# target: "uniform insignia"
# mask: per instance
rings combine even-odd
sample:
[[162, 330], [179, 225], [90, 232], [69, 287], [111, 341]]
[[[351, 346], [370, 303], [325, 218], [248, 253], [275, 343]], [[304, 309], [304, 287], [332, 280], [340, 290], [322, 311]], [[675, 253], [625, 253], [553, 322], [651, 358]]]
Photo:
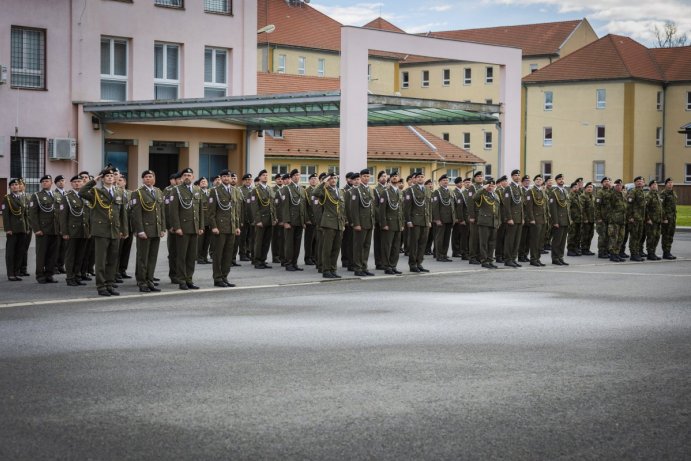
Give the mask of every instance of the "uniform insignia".
[[356, 200], [358, 198], [354, 195], [352, 195], [352, 200]]
[[457, 199], [457, 203], [460, 204], [461, 203], [461, 199]]
[[316, 199], [314, 199], [314, 204], [317, 205], [319, 204], [319, 201]]
[[530, 200], [530, 196], [527, 196], [526, 199], [528, 202]]
[[473, 192], [469, 192], [468, 194], [470, 198], [471, 197], [473, 196]]
[[597, 198], [596, 201], [598, 204], [600, 202], [600, 198]]
[[279, 199], [277, 197], [275, 200], [275, 203], [279, 204], [277, 203], [279, 203]]
[[[255, 196], [252, 196], [251, 199], [251, 201], [255, 201], [256, 197], [255, 199]], [[249, 199], [248, 202], [249, 204]]]
[[165, 205], [168, 205], [169, 203], [169, 199], [166, 198], [164, 201]]
[[406, 194], [406, 200], [410, 200], [410, 198], [411, 198], [409, 194]]
[[213, 197], [209, 197], [209, 198], [208, 202], [211, 203], [213, 203]]
[[62, 211], [63, 209], [64, 211], [64, 206], [65, 205], [61, 204], [59, 209]]
[[553, 203], [554, 201], [554, 199], [552, 198], [550, 198], [550, 203]]
[[170, 201], [168, 202], [172, 202], [174, 200], [174, 196], [172, 195], [171, 195], [168, 200]]
[[47, 197], [43, 196], [42, 199], [44, 202], [47, 201]]
[[282, 200], [285, 200], [285, 195], [282, 195], [280, 196]]
[[633, 202], [633, 198], [629, 198], [628, 200], [629, 202]]
[[249, 199], [251, 198], [247, 198], [246, 201], [248, 204], [249, 204], [251, 200]]
[[0, 209], [5, 210], [6, 205], [3, 203], [2, 206], [2, 208]]
[[383, 197], [381, 198], [380, 199], [380, 203], [384, 203], [385, 199]]
[[199, 196], [199, 192], [195, 192], [194, 195], [195, 198], [198, 198]]
[[436, 196], [432, 198], [433, 199], [431, 200], [436, 202], [437, 198]]
[[34, 206], [34, 202], [32, 201], [30, 201], [30, 205], [28, 206], [33, 207]]
[[509, 192], [505, 193], [505, 197], [508, 198], [509, 197], [509, 193], [507, 193]]

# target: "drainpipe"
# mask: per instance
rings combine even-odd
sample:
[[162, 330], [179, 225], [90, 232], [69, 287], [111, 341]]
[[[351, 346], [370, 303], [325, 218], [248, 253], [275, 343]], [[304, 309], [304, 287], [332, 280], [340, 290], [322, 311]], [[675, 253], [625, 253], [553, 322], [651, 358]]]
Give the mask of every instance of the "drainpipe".
[[662, 112], [662, 139], [661, 160], [662, 164], [660, 181], [664, 181], [666, 173], [665, 155], [666, 143], [666, 97], [667, 83], [663, 83], [662, 99], [663, 105]]
[[249, 142], [251, 134], [251, 130], [246, 128], [245, 135], [245, 173], [249, 173]]
[[497, 129], [498, 135], [498, 139], [497, 143], [498, 147], [498, 167], [495, 173], [494, 177], [501, 172], [504, 168], [503, 159], [501, 154], [502, 150], [502, 142], [503, 132], [501, 122], [497, 122], [495, 125]]
[[524, 114], [523, 118], [525, 122], [524, 128], [523, 141], [523, 168], [526, 172], [528, 170], [527, 161], [527, 134], [528, 130], [527, 129], [528, 121], [527, 117], [528, 97], [528, 88], [524, 83], [523, 88], [524, 88], [525, 102], [523, 109]]

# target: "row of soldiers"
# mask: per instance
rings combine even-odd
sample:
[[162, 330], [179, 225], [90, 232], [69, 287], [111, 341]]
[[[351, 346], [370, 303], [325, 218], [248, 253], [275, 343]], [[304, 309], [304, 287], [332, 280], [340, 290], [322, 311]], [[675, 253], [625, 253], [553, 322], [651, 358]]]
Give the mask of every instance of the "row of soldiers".
[[440, 176], [438, 189], [430, 188], [422, 172], [414, 172], [403, 182], [397, 173], [378, 172], [376, 187], [369, 186], [371, 172], [367, 169], [346, 175], [347, 185], [339, 190], [335, 174], [310, 175], [308, 188], [300, 185], [300, 171], [274, 177], [274, 187], [268, 186], [268, 172], [262, 169], [255, 179], [246, 173], [240, 185], [236, 174], [224, 169], [209, 187], [205, 177], [193, 183], [193, 172], [189, 167], [169, 177], [170, 185], [162, 191], [155, 187], [155, 172], [143, 171], [141, 188], [129, 192], [121, 175], [110, 166], [94, 178], [83, 172], [71, 179], [72, 191], [51, 191], [52, 177], [43, 176], [39, 193], [25, 194], [21, 180], [12, 180], [2, 210], [8, 240], [6, 256], [8, 279], [15, 281], [26, 275], [26, 254], [31, 231], [36, 235], [36, 277], [39, 283], [53, 283], [59, 242], [65, 243], [67, 284], [80, 285], [89, 278], [89, 248], [98, 292], [102, 296], [117, 295], [117, 284], [122, 282], [133, 237], [137, 244], [136, 280], [141, 292], [161, 291], [154, 275], [160, 239], [168, 233], [169, 278], [183, 290], [198, 289], [193, 280], [195, 264], [206, 261], [207, 251], [212, 253], [214, 286], [234, 287], [227, 277], [236, 260], [251, 260], [256, 269], [269, 269], [268, 254], [271, 247], [273, 260], [289, 271], [302, 271], [297, 259], [304, 240], [306, 265], [315, 265], [324, 278], [337, 278], [337, 258], [358, 276], [372, 276], [367, 263], [373, 241], [376, 269], [397, 275], [400, 254], [405, 252], [412, 273], [429, 272], [422, 264], [429, 241], [433, 238], [436, 261], [449, 262], [449, 245], [453, 255], [492, 270], [495, 261], [516, 269], [523, 261], [541, 267], [546, 242], [551, 248], [552, 264], [565, 266], [564, 251], [568, 239], [568, 256], [589, 255], [595, 227], [599, 236], [599, 256], [621, 261], [626, 233], [633, 261], [642, 260], [642, 244], [647, 242], [647, 259], [659, 259], [654, 252], [662, 233], [664, 259], [675, 259], [670, 250], [676, 221], [676, 197], [671, 179], [665, 180], [665, 190], [658, 194], [656, 182], [649, 183], [650, 192], [644, 194], [642, 177], [635, 178], [635, 187], [625, 194], [621, 180], [602, 179], [602, 189], [593, 195], [593, 184], [576, 180], [566, 192], [563, 174], [544, 182], [539, 174], [532, 181], [517, 170], [495, 182], [477, 171], [471, 178], [456, 178], [451, 189], [447, 175]]

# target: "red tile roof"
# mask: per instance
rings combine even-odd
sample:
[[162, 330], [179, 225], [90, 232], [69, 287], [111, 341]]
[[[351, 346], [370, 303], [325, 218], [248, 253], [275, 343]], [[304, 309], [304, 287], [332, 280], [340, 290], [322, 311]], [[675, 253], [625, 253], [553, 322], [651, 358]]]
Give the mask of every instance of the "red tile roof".
[[384, 19], [379, 17], [362, 26], [362, 27], [394, 32], [405, 33], [405, 31]]
[[284, 0], [261, 0], [257, 2], [258, 12], [258, 29], [272, 23], [277, 28], [270, 34], [258, 34], [258, 44], [272, 43], [300, 47], [336, 51], [340, 51], [341, 24], [335, 20], [306, 4], [302, 3], [298, 6], [291, 6]]
[[523, 78], [524, 83], [564, 81], [603, 80], [630, 78], [657, 81], [664, 81], [665, 77], [662, 69], [654, 57], [654, 53], [644, 46], [628, 37], [610, 34]]
[[[438, 161], [463, 164], [477, 164], [486, 163], [482, 159], [463, 149], [439, 138], [419, 128], [414, 128], [435, 147], [436, 151], [423, 141], [410, 129], [404, 126], [395, 127], [368, 127], [368, 150], [367, 155], [369, 159], [400, 161]], [[265, 136], [265, 156], [270, 157], [291, 157], [338, 158], [340, 149], [339, 137], [340, 133], [339, 128], [322, 128], [318, 129], [283, 130], [283, 139], [277, 139], [270, 136]]]
[[325, 92], [340, 91], [340, 78], [335, 78], [288, 74], [268, 73], [258, 72], [257, 77], [258, 94], [277, 94], [288, 93], [311, 92], [317, 91]]
[[691, 46], [684, 47], [664, 48], [654, 48], [649, 50], [657, 62], [658, 62], [664, 73], [667, 82], [674, 82], [691, 81]]

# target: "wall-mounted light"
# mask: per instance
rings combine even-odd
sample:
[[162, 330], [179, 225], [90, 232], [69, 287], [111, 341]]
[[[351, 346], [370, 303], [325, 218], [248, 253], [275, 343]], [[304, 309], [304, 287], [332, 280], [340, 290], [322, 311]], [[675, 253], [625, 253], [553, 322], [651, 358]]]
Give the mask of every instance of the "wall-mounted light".
[[95, 130], [99, 130], [100, 128], [100, 121], [98, 117], [94, 116], [93, 115], [91, 119], [92, 123], [92, 128]]
[[257, 136], [259, 137], [263, 137], [264, 135], [264, 131], [262, 130], [257, 130]]

